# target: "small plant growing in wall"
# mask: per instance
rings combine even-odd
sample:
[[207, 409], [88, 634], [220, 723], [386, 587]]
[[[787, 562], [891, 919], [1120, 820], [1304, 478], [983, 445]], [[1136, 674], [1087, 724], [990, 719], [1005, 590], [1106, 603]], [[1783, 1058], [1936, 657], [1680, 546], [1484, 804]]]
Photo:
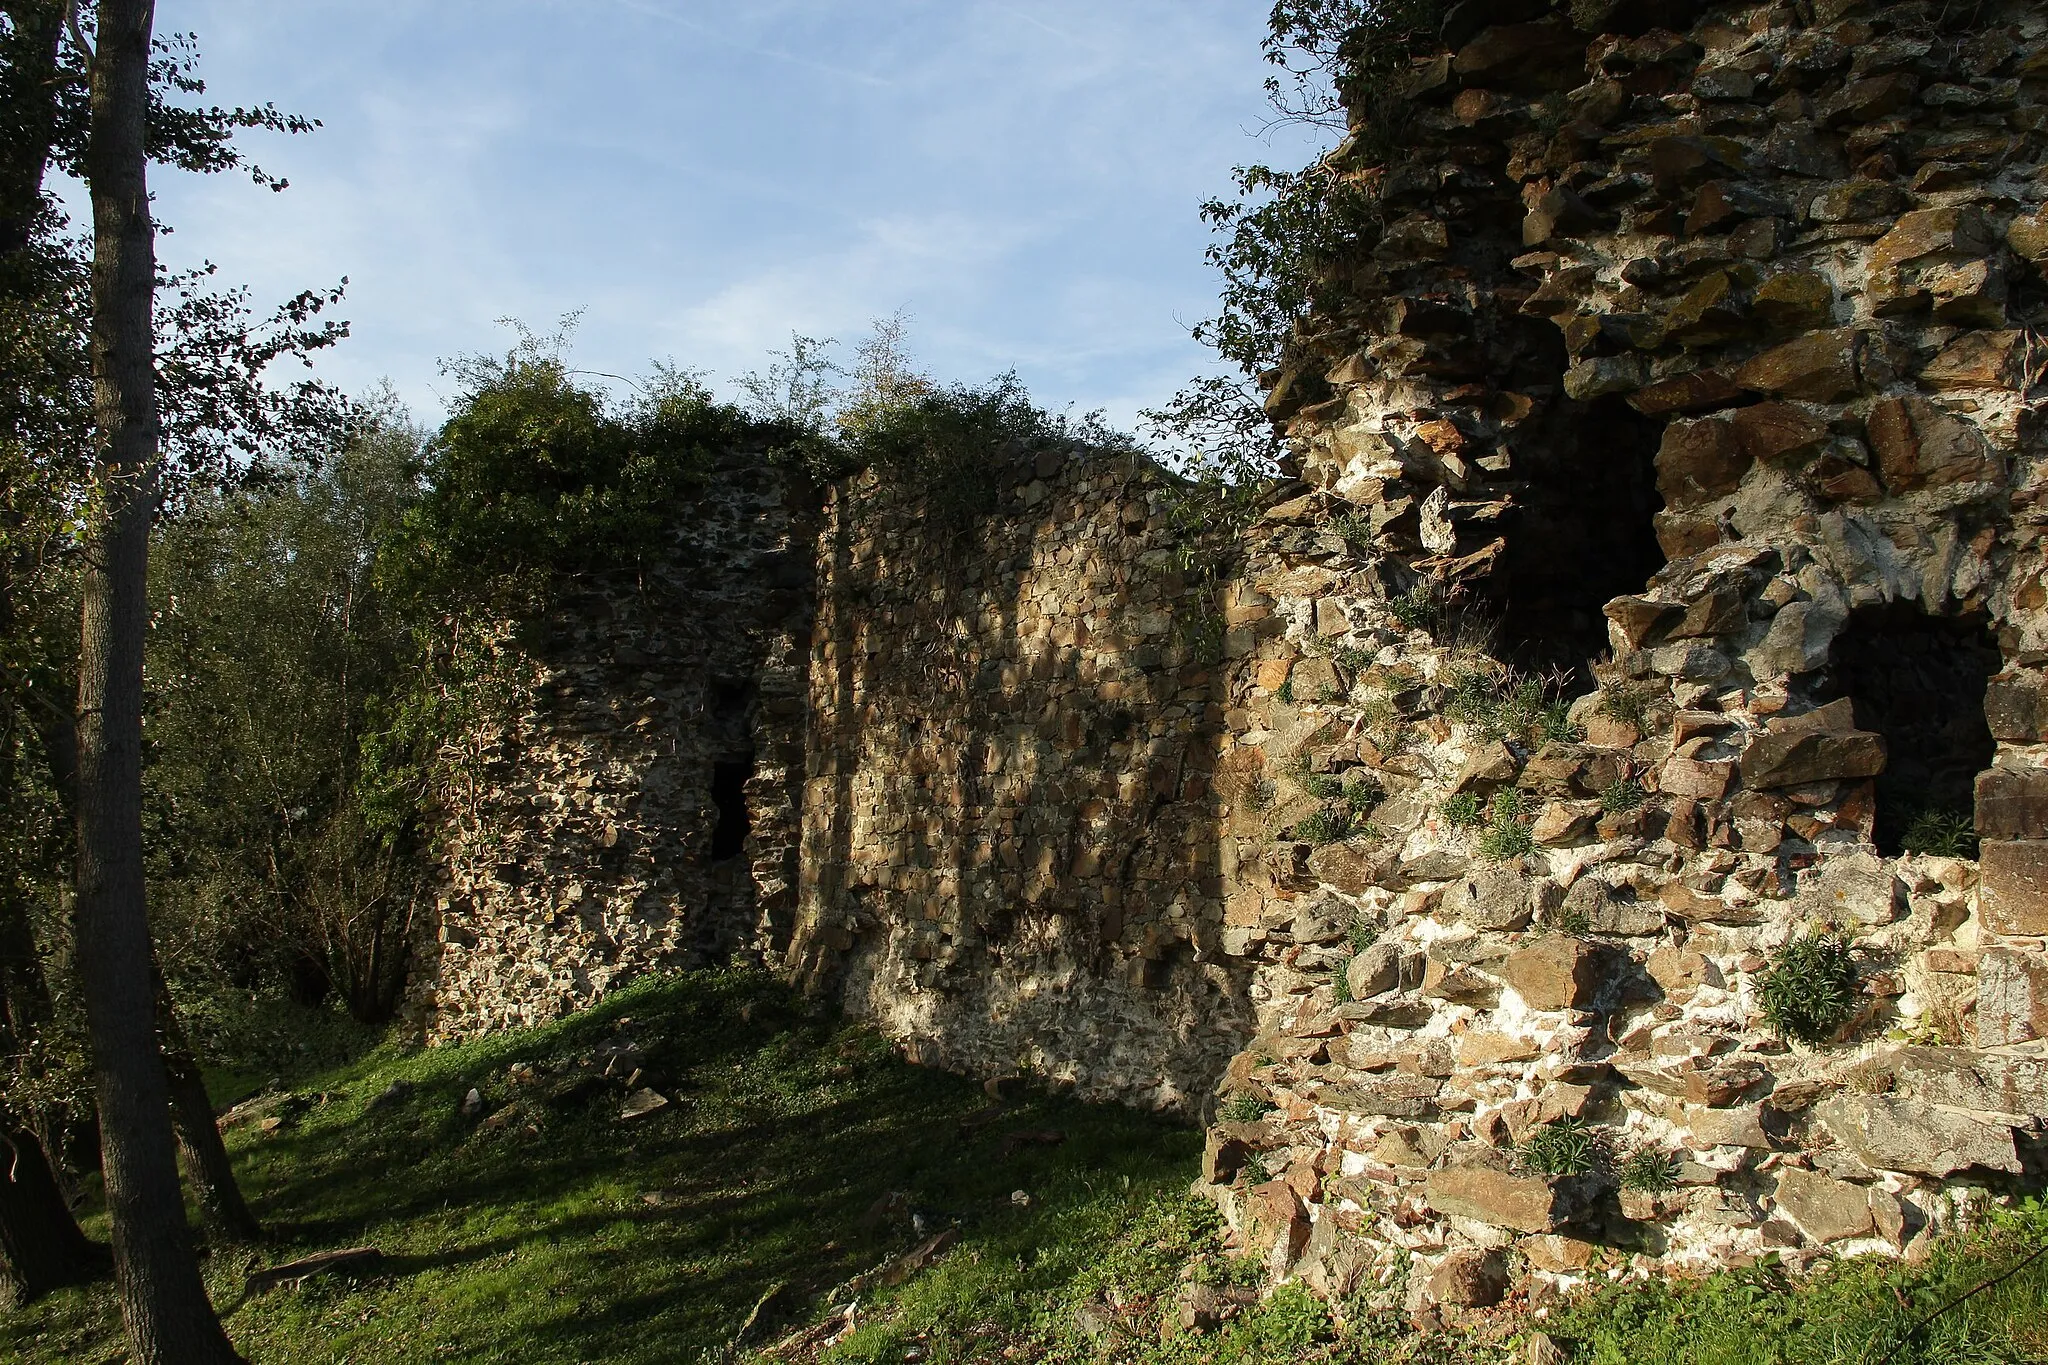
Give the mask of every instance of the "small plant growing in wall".
[[1766, 1021], [1779, 1036], [1815, 1044], [1831, 1041], [1858, 1013], [1860, 1005], [1859, 983], [1847, 939], [1835, 933], [1814, 933], [1786, 944], [1773, 955], [1759, 982], [1758, 994]]
[[1634, 779], [1621, 779], [1603, 789], [1600, 798], [1602, 812], [1610, 814], [1625, 814], [1639, 809], [1644, 803], [1646, 792], [1642, 785]]
[[1277, 797], [1278, 791], [1277, 785], [1273, 780], [1261, 777], [1251, 782], [1247, 788], [1245, 798], [1248, 806], [1255, 812], [1262, 812], [1270, 808]]
[[1560, 1177], [1586, 1175], [1607, 1168], [1611, 1158], [1610, 1144], [1604, 1132], [1581, 1119], [1566, 1117], [1541, 1125], [1529, 1132], [1515, 1150], [1515, 1162], [1525, 1173]]
[[1485, 817], [1486, 808], [1483, 797], [1477, 791], [1467, 791], [1453, 795], [1442, 802], [1439, 808], [1441, 816], [1454, 828], [1468, 828], [1481, 824]]
[[1643, 1147], [1630, 1152], [1620, 1165], [1616, 1173], [1621, 1189], [1644, 1193], [1662, 1193], [1677, 1185], [1678, 1161], [1673, 1155], [1655, 1148]]
[[1363, 916], [1355, 918], [1347, 934], [1347, 942], [1353, 954], [1361, 953], [1377, 943], [1381, 933], [1379, 926]]
[[1387, 604], [1389, 614], [1403, 627], [1413, 630], [1432, 630], [1442, 617], [1445, 606], [1440, 593], [1427, 579], [1418, 582], [1402, 595], [1389, 600]]
[[1237, 1091], [1224, 1100], [1219, 1108], [1219, 1117], [1222, 1121], [1234, 1123], [1251, 1123], [1261, 1120], [1273, 1107], [1259, 1096], [1247, 1091]]
[[1901, 846], [1905, 852], [1946, 857], [1973, 858], [1978, 857], [1979, 841], [1971, 816], [1965, 813], [1925, 808], [1910, 821], [1902, 837]]
[[1648, 733], [1653, 697], [1647, 690], [1631, 687], [1619, 687], [1603, 692], [1596, 708], [1598, 714], [1632, 726], [1640, 733]]
[[1332, 999], [1334, 1004], [1344, 1004], [1350, 1002], [1352, 997], [1348, 975], [1349, 968], [1352, 960], [1352, 955], [1346, 955], [1337, 962], [1332, 981]]
[[1254, 1153], [1247, 1157], [1240, 1169], [1239, 1177], [1247, 1187], [1265, 1184], [1271, 1180], [1272, 1176], [1263, 1153]]
[[1536, 848], [1530, 826], [1519, 821], [1508, 821], [1490, 826], [1480, 835], [1475, 848], [1481, 857], [1490, 862], [1506, 862], [1532, 853]]
[[1535, 848], [1532, 829], [1527, 820], [1534, 802], [1527, 793], [1515, 788], [1504, 788], [1495, 795], [1488, 812], [1487, 825], [1474, 846], [1481, 857], [1492, 862], [1503, 862], [1532, 853]]
[[1308, 815], [1295, 824], [1295, 836], [1297, 840], [1320, 846], [1342, 841], [1353, 833], [1353, 823], [1350, 813], [1342, 807], [1324, 807]]

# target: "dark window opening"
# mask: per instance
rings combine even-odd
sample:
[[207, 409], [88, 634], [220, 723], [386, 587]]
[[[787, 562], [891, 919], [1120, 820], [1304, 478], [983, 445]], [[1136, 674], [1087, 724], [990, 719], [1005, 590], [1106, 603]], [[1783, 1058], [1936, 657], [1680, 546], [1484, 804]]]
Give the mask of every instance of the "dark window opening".
[[751, 760], [719, 761], [714, 763], [711, 790], [712, 801], [717, 812], [717, 821], [713, 832], [710, 856], [712, 861], [724, 861], [738, 856], [743, 850], [750, 828], [750, 819], [745, 796], [745, 785], [754, 770]]
[[1657, 491], [1654, 459], [1662, 437], [1663, 422], [1637, 414], [1622, 398], [1612, 397], [1586, 404], [1564, 403], [1545, 428], [1513, 441], [1517, 506], [1507, 525], [1505, 554], [1480, 595], [1483, 610], [1497, 622], [1501, 656], [1523, 669], [1576, 669], [1575, 689], [1588, 690], [1593, 685], [1583, 665], [1609, 648], [1603, 607], [1614, 597], [1640, 592], [1666, 560], [1656, 538], [1654, 518], [1663, 505]]
[[1987, 681], [2002, 666], [1998, 646], [1984, 614], [1953, 618], [1927, 616], [1914, 604], [1901, 602], [1856, 610], [1834, 646], [1827, 697], [1852, 697], [1858, 727], [1882, 734], [1887, 744], [1887, 766], [1876, 780], [1876, 842], [1884, 854], [1899, 854], [1905, 833], [1915, 819], [1931, 813], [1971, 820], [1974, 776], [1992, 763], [1996, 747], [1983, 713]]

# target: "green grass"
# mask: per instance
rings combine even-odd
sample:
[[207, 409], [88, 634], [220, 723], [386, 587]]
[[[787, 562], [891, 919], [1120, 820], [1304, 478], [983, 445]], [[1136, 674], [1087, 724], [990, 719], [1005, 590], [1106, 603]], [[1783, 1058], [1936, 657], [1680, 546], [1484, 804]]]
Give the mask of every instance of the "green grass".
[[[854, 1329], [817, 1360], [829, 1365], [1026, 1361], [1152, 1365], [1490, 1365], [1520, 1357], [1511, 1318], [1457, 1332], [1417, 1336], [1399, 1318], [1400, 1282], [1333, 1306], [1294, 1286], [1233, 1308], [1213, 1331], [1163, 1330], [1188, 1284], [1229, 1292], [1258, 1285], [1257, 1261], [1229, 1255], [1214, 1206], [1188, 1193], [1199, 1135], [1134, 1113], [1022, 1092], [990, 1123], [986, 1096], [968, 1080], [904, 1064], [873, 1033], [812, 1012], [763, 976], [703, 972], [643, 982], [591, 1011], [543, 1028], [425, 1053], [386, 1048], [298, 1087], [330, 1096], [295, 1126], [267, 1139], [237, 1128], [232, 1144], [258, 1211], [280, 1234], [255, 1260], [266, 1265], [317, 1250], [369, 1242], [392, 1258], [384, 1273], [236, 1302], [248, 1254], [216, 1253], [208, 1275], [235, 1341], [252, 1362], [681, 1362], [725, 1361], [736, 1329], [770, 1290], [787, 1287], [745, 1348], [757, 1348], [847, 1302], [846, 1282], [917, 1241], [904, 1215], [866, 1216], [899, 1190], [938, 1227], [957, 1220], [961, 1241], [903, 1286], [858, 1293]], [[1567, 1306], [1543, 1324], [1579, 1365], [1876, 1365], [1896, 1346], [1889, 1365], [1998, 1365], [2048, 1358], [2048, 1256], [1909, 1337], [1910, 1326], [2048, 1241], [2048, 1212], [2033, 1204], [1938, 1244], [1925, 1264], [1857, 1260], [1796, 1286], [1770, 1265], [1675, 1285], [1615, 1285]], [[616, 1093], [550, 1115], [538, 1136], [483, 1131], [457, 1112], [461, 1094], [477, 1084], [492, 1109], [523, 1092], [506, 1075], [515, 1062], [547, 1070], [626, 1036], [640, 1042], [648, 1078], [678, 1102], [636, 1123], [615, 1123]], [[112, 1297], [105, 1288], [63, 1293], [0, 1321], [0, 1359], [32, 1365], [123, 1361]], [[415, 1087], [408, 1099], [365, 1114], [365, 1104], [397, 1079]], [[1240, 1093], [1225, 1109], [1246, 1116], [1265, 1102]], [[1011, 1139], [1052, 1130], [1065, 1135], [1057, 1145]]]
[[[957, 1218], [971, 1246], [1040, 1244], [1080, 1256], [1122, 1224], [1131, 1205], [1191, 1179], [1200, 1134], [1126, 1110], [1025, 1094], [998, 1121], [967, 1131], [959, 1121], [989, 1104], [972, 1081], [904, 1063], [873, 1033], [812, 1013], [764, 975], [699, 973], [644, 981], [558, 1024], [427, 1052], [386, 1048], [298, 1087], [331, 1098], [271, 1138], [240, 1127], [228, 1134], [247, 1193], [278, 1239], [255, 1256], [225, 1251], [210, 1258], [209, 1281], [233, 1338], [252, 1362], [695, 1362], [722, 1349], [764, 1292], [786, 1282], [793, 1318], [810, 1313], [829, 1290], [915, 1242], [907, 1217], [863, 1221], [876, 1200], [901, 1190], [938, 1225]], [[539, 1136], [484, 1131], [458, 1113], [462, 1095], [477, 1085], [490, 1112], [529, 1092], [507, 1079], [512, 1063], [559, 1064], [626, 1036], [642, 1043], [648, 1081], [677, 1102], [651, 1116], [620, 1124], [616, 1088], [546, 1117]], [[105, 1289], [65, 1292], [0, 1321], [0, 1359], [35, 1365], [123, 1360], [113, 1297]], [[389, 1271], [359, 1282], [315, 1283], [235, 1305], [248, 1268], [360, 1243], [383, 1249]], [[365, 1115], [365, 1105], [397, 1079], [414, 1086], [405, 1101]], [[1062, 1144], [1005, 1143], [1010, 1133], [1055, 1131]]]

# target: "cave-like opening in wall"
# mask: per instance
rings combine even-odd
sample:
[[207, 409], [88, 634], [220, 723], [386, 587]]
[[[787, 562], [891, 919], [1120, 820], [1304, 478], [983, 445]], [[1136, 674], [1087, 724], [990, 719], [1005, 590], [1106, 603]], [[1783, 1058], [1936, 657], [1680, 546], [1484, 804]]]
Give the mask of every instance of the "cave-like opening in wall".
[[1663, 504], [1657, 490], [1655, 461], [1664, 423], [1639, 414], [1618, 396], [1586, 402], [1563, 401], [1540, 428], [1511, 443], [1516, 474], [1515, 509], [1506, 527], [1506, 551], [1479, 594], [1483, 610], [1498, 623], [1498, 643], [1504, 658], [1524, 670], [1570, 670], [1572, 691], [1590, 690], [1593, 681], [1585, 665], [1609, 647], [1603, 607], [1615, 597], [1639, 592], [1666, 560], [1656, 535], [1655, 519]]
[[1938, 822], [1922, 829], [1938, 835], [1945, 819], [1951, 829], [1970, 822], [1974, 777], [1992, 763], [1996, 747], [1985, 717], [1984, 700], [1988, 679], [2000, 669], [2000, 652], [1985, 614], [1945, 617], [1927, 614], [1915, 604], [1904, 601], [1856, 609], [1832, 648], [1829, 675], [1821, 690], [1825, 697], [1851, 697], [1858, 727], [1879, 733], [1886, 741], [1887, 764], [1876, 780], [1875, 841], [1885, 854], [1900, 853], [1916, 820]]
[[749, 756], [714, 761], [710, 793], [716, 815], [709, 855], [711, 862], [722, 862], [738, 857], [744, 850], [751, 823], [746, 798], [746, 785], [753, 773], [753, 759]]

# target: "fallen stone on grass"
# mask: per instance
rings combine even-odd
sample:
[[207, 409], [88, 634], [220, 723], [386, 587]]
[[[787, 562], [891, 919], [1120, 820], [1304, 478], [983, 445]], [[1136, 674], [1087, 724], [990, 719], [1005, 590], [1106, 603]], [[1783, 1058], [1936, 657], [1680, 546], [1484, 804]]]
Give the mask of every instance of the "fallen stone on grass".
[[618, 1117], [619, 1121], [638, 1119], [668, 1106], [670, 1102], [667, 1097], [650, 1088], [642, 1088], [629, 1095], [622, 1105]]
[[873, 1270], [854, 1277], [846, 1286], [846, 1292], [857, 1295], [876, 1285], [898, 1286], [933, 1263], [959, 1240], [960, 1233], [957, 1228], [947, 1228], [925, 1239], [914, 1247]]
[[245, 1287], [245, 1296], [253, 1297], [279, 1287], [297, 1287], [308, 1279], [323, 1275], [373, 1273], [382, 1268], [385, 1258], [380, 1249], [364, 1246], [320, 1253], [249, 1274]]

